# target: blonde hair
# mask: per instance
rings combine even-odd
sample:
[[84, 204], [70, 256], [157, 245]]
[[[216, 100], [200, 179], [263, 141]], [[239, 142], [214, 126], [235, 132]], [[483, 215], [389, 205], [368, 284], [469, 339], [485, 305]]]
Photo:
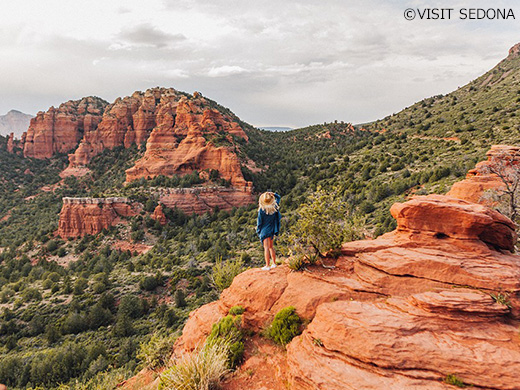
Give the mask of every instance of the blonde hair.
[[274, 194], [270, 192], [266, 192], [262, 194], [261, 194], [259, 198], [259, 209], [263, 210], [266, 214], [270, 215], [276, 213], [274, 212], [278, 211], [278, 206], [275, 199]]

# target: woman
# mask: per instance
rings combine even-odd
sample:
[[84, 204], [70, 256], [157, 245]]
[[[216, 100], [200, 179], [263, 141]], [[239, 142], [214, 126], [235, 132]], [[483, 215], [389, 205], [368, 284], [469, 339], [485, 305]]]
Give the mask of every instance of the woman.
[[[256, 231], [264, 247], [264, 256], [266, 265], [261, 270], [269, 270], [276, 267], [276, 256], [273, 244], [273, 239], [275, 235], [279, 235], [281, 215], [279, 211], [279, 207], [281, 196], [272, 192], [265, 192], [260, 196]], [[270, 263], [271, 258], [273, 262], [272, 267]]]

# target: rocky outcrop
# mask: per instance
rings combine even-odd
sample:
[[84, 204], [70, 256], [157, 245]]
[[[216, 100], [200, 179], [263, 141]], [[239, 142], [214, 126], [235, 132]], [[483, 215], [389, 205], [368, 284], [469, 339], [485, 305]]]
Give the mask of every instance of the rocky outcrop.
[[161, 205], [159, 205], [161, 204], [157, 205], [151, 217], [153, 219], [156, 221], [157, 221], [162, 225], [166, 225], [168, 221], [164, 213]]
[[127, 148], [136, 143], [140, 145], [146, 141], [151, 131], [155, 126], [155, 109], [161, 98], [168, 99], [178, 98], [175, 90], [154, 88], [145, 92], [136, 92], [130, 96], [116, 99], [113, 103], [107, 106], [99, 126], [85, 133], [83, 139], [74, 153], [69, 155], [70, 167], [77, 167], [87, 165], [92, 158], [106, 149], [112, 149], [119, 146], [123, 146]]
[[9, 153], [13, 153], [14, 151], [15, 144], [14, 141], [14, 133], [11, 133], [7, 138], [7, 150]]
[[59, 220], [59, 226], [57, 234], [63, 238], [78, 237], [100, 233], [102, 230], [121, 222], [121, 218], [137, 215], [142, 210], [142, 205], [138, 203], [134, 203], [126, 198], [63, 198], [63, 204]]
[[508, 161], [513, 164], [520, 164], [520, 147], [505, 145], [493, 145], [487, 155], [487, 160], [477, 164], [475, 168], [469, 171], [465, 180], [454, 184], [447, 195], [472, 202], [479, 203], [483, 203], [489, 206], [493, 204], [493, 200], [485, 197], [486, 191], [496, 191], [500, 193], [505, 187], [504, 181], [500, 179], [497, 175], [492, 173], [492, 167], [496, 168], [497, 162], [504, 164]]
[[212, 170], [219, 170], [220, 177], [231, 182], [236, 188], [244, 188], [247, 184], [243, 177], [236, 151], [235, 137], [247, 140], [247, 136], [241, 127], [227, 115], [213, 108], [208, 100], [196, 92], [192, 97], [170, 88], [153, 88], [144, 92], [135, 92], [132, 96], [117, 99], [114, 103], [106, 107], [102, 120], [97, 127], [85, 132], [82, 140], [75, 152], [69, 155], [70, 167], [79, 167], [87, 165], [93, 157], [106, 149], [112, 149], [119, 146], [127, 148], [134, 144], [141, 146], [146, 145], [144, 156], [136, 162], [135, 166], [127, 170], [127, 182], [142, 178], [153, 178], [159, 175], [171, 176], [175, 174], [182, 175], [195, 171]]
[[47, 112], [40, 112], [31, 121], [25, 138], [24, 149], [24, 156], [41, 159], [49, 158], [58, 153], [66, 153], [75, 148], [82, 138], [84, 133], [90, 132], [97, 127], [107, 103], [101, 99], [94, 97], [87, 97], [80, 100], [66, 102], [62, 104], [57, 108], [51, 107]]
[[516, 44], [510, 48], [509, 52], [509, 56], [516, 56], [520, 55], [520, 43]]
[[[309, 324], [301, 336], [296, 337], [288, 346], [285, 358], [288, 366], [285, 380], [295, 389], [449, 389], [453, 387], [444, 381], [450, 374], [473, 387], [487, 389], [519, 389], [516, 372], [520, 367], [520, 343], [518, 327], [520, 316], [520, 257], [509, 252], [515, 241], [514, 224], [500, 214], [483, 206], [447, 196], [434, 195], [419, 197], [393, 206], [391, 211], [398, 225], [396, 230], [377, 239], [345, 243], [333, 270], [311, 265], [304, 273], [291, 272], [284, 265], [268, 272], [257, 269], [249, 270], [237, 276], [230, 287], [221, 294], [220, 300], [204, 306], [192, 313], [175, 348], [175, 353], [192, 350], [203, 342], [214, 323], [236, 305], [244, 306], [243, 325], [254, 332], [264, 329], [281, 308], [292, 305]], [[261, 380], [248, 383], [248, 389], [261, 389]], [[235, 389], [233, 376], [225, 382], [224, 389]], [[252, 372], [255, 368], [248, 359], [244, 364]]]
[[164, 189], [157, 192], [160, 203], [171, 209], [178, 208], [188, 215], [195, 214], [203, 214], [207, 212], [212, 212], [217, 208], [220, 210], [229, 211], [233, 208], [248, 205], [255, 202], [255, 198], [252, 192], [252, 187], [249, 185], [243, 189], [220, 187], [206, 187], [190, 188]]
[[157, 125], [151, 133], [146, 145], [146, 150], [143, 158], [137, 161], [134, 167], [127, 170], [127, 182], [143, 177], [152, 178], [161, 175], [169, 176], [190, 173], [196, 170], [219, 170], [220, 177], [231, 182], [233, 186], [241, 188], [247, 185], [242, 175], [239, 161], [234, 149], [235, 145], [233, 136], [247, 139], [246, 135], [237, 123], [222, 115], [219, 111], [209, 108], [204, 98], [200, 97], [189, 99], [183, 96], [177, 101], [166, 101], [158, 107], [156, 117]]

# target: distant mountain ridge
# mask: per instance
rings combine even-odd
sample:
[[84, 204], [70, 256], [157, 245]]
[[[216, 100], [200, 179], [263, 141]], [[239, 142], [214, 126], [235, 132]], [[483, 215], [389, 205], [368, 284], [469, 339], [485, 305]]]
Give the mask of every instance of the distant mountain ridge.
[[26, 114], [17, 110], [10, 110], [6, 115], [0, 115], [0, 135], [8, 136], [10, 133], [14, 133], [16, 138], [20, 138], [23, 132], [27, 131], [30, 121], [33, 117], [32, 115]]

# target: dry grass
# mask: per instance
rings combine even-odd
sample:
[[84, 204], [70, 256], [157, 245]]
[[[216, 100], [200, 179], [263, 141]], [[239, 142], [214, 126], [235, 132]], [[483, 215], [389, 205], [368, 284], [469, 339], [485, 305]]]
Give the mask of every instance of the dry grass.
[[229, 371], [227, 360], [230, 347], [228, 342], [215, 343], [205, 344], [200, 350], [193, 353], [182, 358], [173, 366], [166, 369], [161, 376], [160, 381], [159, 390], [213, 390], [218, 388], [222, 377]]

